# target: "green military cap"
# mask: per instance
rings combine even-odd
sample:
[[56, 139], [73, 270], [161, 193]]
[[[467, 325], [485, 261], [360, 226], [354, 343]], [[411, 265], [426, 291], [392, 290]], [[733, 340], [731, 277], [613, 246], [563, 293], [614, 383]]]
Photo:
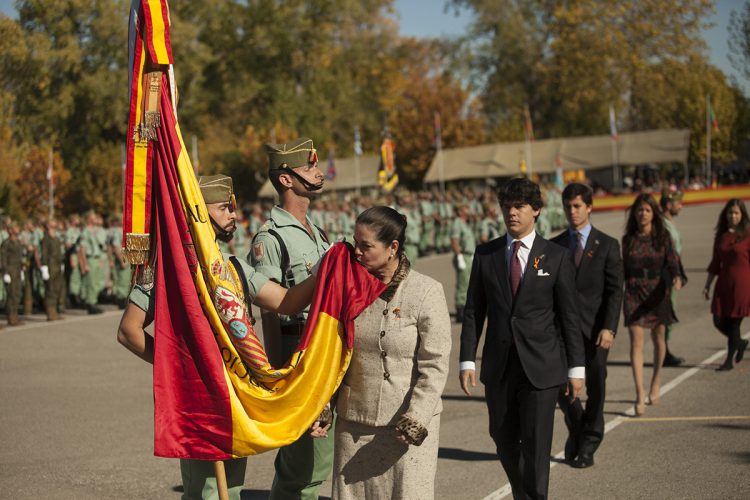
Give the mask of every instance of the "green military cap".
[[199, 186], [203, 197], [206, 204], [222, 203], [227, 202], [231, 202], [234, 198], [232, 178], [225, 175], [214, 175], [210, 176], [201, 176], [198, 181]]
[[295, 168], [304, 166], [311, 162], [317, 163], [318, 160], [316, 150], [311, 139], [305, 138], [300, 138], [285, 144], [266, 144], [265, 148], [269, 158], [269, 171], [278, 170], [286, 168]]
[[666, 189], [662, 191], [662, 197], [666, 197], [667, 200], [672, 201], [681, 201], [683, 198], [683, 193], [679, 190], [674, 190]]

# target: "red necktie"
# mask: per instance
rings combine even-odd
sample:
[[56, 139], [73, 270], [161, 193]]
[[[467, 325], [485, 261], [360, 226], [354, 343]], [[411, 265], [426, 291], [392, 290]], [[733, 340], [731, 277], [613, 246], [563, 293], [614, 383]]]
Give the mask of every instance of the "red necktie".
[[577, 237], [574, 255], [574, 261], [577, 268], [579, 267], [583, 256], [584, 248], [583, 241], [583, 237], [582, 232], [576, 231], [576, 239]]
[[518, 255], [518, 250], [522, 244], [521, 241], [514, 241], [510, 263], [510, 280], [512, 295], [515, 300], [520, 283], [522, 274], [521, 264]]

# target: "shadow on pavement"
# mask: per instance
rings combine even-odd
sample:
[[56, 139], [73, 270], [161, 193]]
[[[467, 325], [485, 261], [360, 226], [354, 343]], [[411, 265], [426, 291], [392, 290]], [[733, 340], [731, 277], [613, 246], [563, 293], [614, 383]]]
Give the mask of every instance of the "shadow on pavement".
[[718, 422], [716, 423], [706, 424], [705, 427], [714, 429], [737, 430], [741, 430], [746, 431], [750, 430], [750, 423], [736, 423]]
[[493, 461], [498, 460], [497, 455], [493, 453], [479, 452], [454, 448], [445, 448], [441, 447], [439, 450], [438, 457], [442, 459], [447, 459], [463, 461]]
[[729, 456], [734, 458], [737, 462], [742, 463], [750, 463], [750, 452], [732, 452], [734, 453], [729, 453]]
[[442, 395], [441, 399], [445, 400], [454, 401], [473, 401], [484, 402], [486, 397], [480, 396], [476, 396], [454, 395]]

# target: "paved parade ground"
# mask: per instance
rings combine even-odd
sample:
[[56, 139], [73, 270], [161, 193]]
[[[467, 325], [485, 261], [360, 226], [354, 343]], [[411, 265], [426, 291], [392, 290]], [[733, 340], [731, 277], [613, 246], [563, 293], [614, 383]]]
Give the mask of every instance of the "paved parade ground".
[[[181, 482], [178, 461], [153, 457], [153, 401], [151, 385], [151, 367], [120, 346], [115, 339], [120, 312], [110, 308], [104, 315], [90, 316], [72, 310], [63, 321], [47, 323], [41, 315], [28, 318], [25, 326], [0, 330], [0, 499], [179, 499]], [[592, 468], [579, 471], [559, 462], [566, 434], [560, 411], [556, 417], [550, 487], [551, 499], [719, 499], [750, 498], [750, 358], [728, 373], [713, 371], [724, 360], [725, 338], [713, 328], [708, 303], [701, 296], [713, 240], [713, 231], [722, 203], [685, 207], [676, 221], [684, 240], [683, 260], [690, 281], [678, 296], [677, 318], [669, 348], [688, 362], [680, 368], [666, 368], [660, 405], [648, 407], [644, 418], [630, 418], [635, 395], [629, 363], [628, 331], [621, 326], [609, 359], [606, 413], [607, 431]], [[510, 491], [487, 430], [487, 414], [481, 385], [470, 399], [461, 393], [458, 382], [458, 350], [460, 325], [453, 325], [454, 342], [450, 374], [444, 394], [436, 498], [457, 499], [510, 498]], [[249, 458], [243, 499], [266, 499], [273, 477], [274, 452]], [[454, 275], [448, 254], [419, 259], [415, 268], [442, 281], [452, 310]], [[592, 224], [612, 236], [621, 237], [625, 220], [622, 212], [594, 213]], [[651, 359], [651, 346], [647, 341], [645, 359]], [[321, 493], [330, 496], [330, 483], [326, 483]], [[644, 372], [647, 382], [652, 372], [648, 363]], [[750, 331], [749, 319], [743, 325], [743, 332]]]

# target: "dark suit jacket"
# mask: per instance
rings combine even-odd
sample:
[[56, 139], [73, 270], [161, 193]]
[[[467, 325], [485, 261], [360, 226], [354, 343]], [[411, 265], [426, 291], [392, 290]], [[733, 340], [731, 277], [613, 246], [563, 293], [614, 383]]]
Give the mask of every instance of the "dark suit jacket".
[[512, 299], [505, 253], [507, 235], [478, 246], [474, 256], [461, 336], [460, 361], [475, 361], [478, 343], [487, 317], [487, 335], [483, 351], [480, 379], [485, 385], [494, 378], [502, 377], [511, 345], [515, 344], [522, 367], [531, 384], [538, 389], [546, 389], [567, 382], [567, 367], [585, 365], [583, 338], [581, 334], [576, 302], [574, 266], [567, 251], [558, 245], [553, 244], [536, 234], [516, 300]]
[[[576, 271], [576, 288], [582, 333], [588, 338], [596, 342], [600, 330], [607, 329], [616, 333], [623, 299], [623, 268], [619, 244], [617, 240], [592, 227], [584, 251], [580, 265]], [[550, 240], [560, 245], [570, 254], [570, 232], [566, 229], [563, 233]]]

